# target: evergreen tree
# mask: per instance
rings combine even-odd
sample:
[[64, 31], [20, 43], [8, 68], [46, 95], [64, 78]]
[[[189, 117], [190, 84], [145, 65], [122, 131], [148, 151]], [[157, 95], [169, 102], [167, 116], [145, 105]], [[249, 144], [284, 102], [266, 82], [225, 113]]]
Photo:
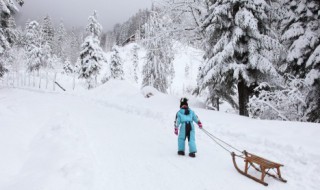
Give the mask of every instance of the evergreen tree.
[[307, 64], [308, 60], [313, 56], [316, 49], [320, 44], [320, 14], [318, 13], [320, 6], [319, 1], [315, 0], [284, 0], [283, 8], [284, 7], [288, 9], [281, 23], [280, 22], [282, 36], [281, 37], [282, 43], [287, 47], [288, 51], [286, 59], [286, 66], [285, 71], [289, 72], [295, 76], [302, 78], [306, 78], [305, 77], [308, 71]]
[[112, 79], [118, 79], [122, 80], [124, 79], [124, 75], [122, 63], [121, 57], [120, 57], [118, 49], [115, 45], [112, 49], [111, 60], [110, 66], [111, 76]]
[[318, 44], [318, 46], [313, 52], [308, 61], [306, 65], [308, 70], [309, 70], [307, 74], [306, 79], [307, 82], [311, 88], [308, 94], [307, 98], [307, 102], [308, 108], [307, 113], [308, 121], [320, 123], [320, 47]]
[[81, 66], [79, 78], [83, 78], [87, 80], [88, 85], [88, 89], [92, 88], [96, 85], [97, 81], [97, 75], [98, 75], [104, 60], [103, 53], [101, 48], [99, 45], [99, 41], [98, 39], [91, 36], [88, 36], [85, 40], [81, 47], [82, 51], [80, 53]]
[[139, 47], [136, 45], [135, 44], [132, 50], [132, 55], [133, 55], [132, 59], [134, 71], [133, 70], [134, 74], [133, 72], [135, 82], [138, 83], [138, 73], [137, 75], [138, 69], [139, 58], [138, 53]]
[[43, 51], [42, 49], [41, 40], [39, 37], [41, 33], [39, 23], [35, 21], [30, 21], [32, 22], [27, 23], [26, 28], [25, 38], [25, 42], [24, 42], [27, 53], [27, 63], [28, 71], [30, 71], [39, 70], [42, 64]]
[[70, 59], [67, 59], [64, 64], [63, 69], [66, 74], [70, 74], [74, 72], [74, 69], [69, 60]]
[[250, 96], [253, 92], [253, 88], [263, 82], [270, 82], [272, 78], [277, 78], [278, 74], [274, 64], [279, 60], [281, 51], [281, 46], [276, 39], [276, 36], [270, 27], [271, 21], [278, 18], [271, 18], [272, 7], [264, 0], [257, 1], [253, 0], [210, 0], [210, 7], [207, 15], [204, 19], [201, 25], [201, 29], [206, 37], [206, 47], [205, 64], [201, 69], [198, 82], [201, 90], [209, 88], [211, 98], [218, 95], [227, 100], [231, 98], [230, 94], [235, 94], [235, 90], [238, 89], [239, 105], [240, 115], [248, 116], [247, 104]]
[[54, 30], [51, 19], [48, 15], [43, 19], [42, 29], [41, 27], [42, 33], [41, 32], [42, 36], [42, 44], [47, 44], [49, 45], [51, 49], [55, 49], [53, 48], [55, 33], [54, 35]]
[[[5, 49], [9, 48], [12, 43], [14, 43], [15, 39], [15, 21], [13, 16], [17, 11], [18, 13], [18, 9], [13, 0], [3, 0], [1, 1], [0, 2], [0, 53], [3, 53]], [[22, 7], [23, 3], [23, 0], [16, 0], [16, 2], [20, 4]]]
[[[14, 13], [18, 12], [18, 9], [13, 1], [14, 0], [1, 0], [0, 3], [0, 56], [4, 56], [6, 50], [8, 50], [14, 42], [15, 42], [17, 38], [17, 33], [16, 35], [14, 16], [13, 18]], [[7, 70], [4, 66], [2, 61], [0, 61], [0, 77], [4, 76], [3, 75]], [[21, 7], [25, 1], [21, 0], [16, 0], [16, 1]]]
[[101, 44], [100, 44], [103, 50], [107, 49], [106, 48], [107, 43], [106, 45], [107, 42], [107, 33], [103, 33], [101, 39]]
[[95, 10], [93, 15], [89, 17], [89, 23], [87, 27], [87, 31], [89, 35], [90, 36], [87, 36], [84, 42], [81, 46], [82, 51], [80, 53], [80, 58], [81, 66], [79, 76], [79, 78], [83, 78], [87, 80], [88, 85], [88, 89], [93, 88], [97, 83], [97, 75], [98, 75], [101, 68], [101, 65], [105, 63], [105, 59], [104, 54], [100, 46], [99, 36], [101, 33], [102, 29], [101, 25], [97, 22], [97, 14]]
[[55, 51], [54, 51], [57, 56], [63, 58], [61, 59], [65, 60], [67, 55], [65, 55], [66, 49], [67, 49], [66, 46], [67, 37], [66, 39], [67, 34], [66, 30], [62, 21], [61, 20], [58, 28], [56, 32], [55, 43], [55, 48], [54, 46]]
[[167, 30], [164, 25], [165, 21], [161, 19], [157, 12], [153, 12], [150, 17], [147, 27], [146, 31], [147, 45], [147, 50], [146, 63], [143, 69], [143, 81], [142, 86], [151, 86], [162, 92], [166, 93], [168, 88], [172, 81], [174, 75], [174, 71], [172, 63], [174, 58], [172, 48], [172, 44], [170, 38], [170, 34], [163, 31]]
[[81, 41], [79, 35], [77, 35], [77, 33], [75, 29], [73, 28], [69, 36], [69, 40], [70, 44], [69, 42], [70, 45], [68, 49], [69, 50], [68, 52], [70, 59], [71, 63], [74, 64], [76, 63], [79, 57], [79, 54], [81, 45]]
[[286, 64], [283, 70], [288, 73], [288, 72], [297, 77], [302, 79], [306, 78], [311, 87], [307, 97], [308, 111], [308, 120], [314, 122], [320, 122], [320, 89], [320, 17], [319, 11], [320, 7], [320, 2], [316, 0], [284, 0], [283, 7], [287, 8], [284, 18], [280, 24], [281, 28], [281, 39], [283, 44], [287, 47], [288, 51], [286, 59]]
[[93, 15], [90, 16], [88, 20], [89, 20], [89, 24], [88, 24], [86, 29], [88, 34], [93, 37], [99, 39], [102, 32], [102, 28], [101, 24], [97, 21], [97, 11], [94, 11]]
[[317, 72], [318, 77], [314, 82], [312, 85], [312, 89], [309, 93], [307, 99], [307, 104], [309, 109], [307, 111], [307, 115], [308, 119], [306, 119], [310, 122], [315, 122], [320, 123], [320, 82], [319, 78], [320, 72]]

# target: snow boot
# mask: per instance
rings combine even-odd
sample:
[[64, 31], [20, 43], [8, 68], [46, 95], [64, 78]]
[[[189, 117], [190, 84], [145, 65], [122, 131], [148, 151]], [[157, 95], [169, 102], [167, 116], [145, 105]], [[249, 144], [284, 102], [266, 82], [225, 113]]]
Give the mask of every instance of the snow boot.
[[189, 156], [193, 158], [197, 157], [196, 156], [195, 153], [189, 153]]
[[183, 151], [178, 151], [178, 155], [184, 156], [185, 154], [185, 152]]

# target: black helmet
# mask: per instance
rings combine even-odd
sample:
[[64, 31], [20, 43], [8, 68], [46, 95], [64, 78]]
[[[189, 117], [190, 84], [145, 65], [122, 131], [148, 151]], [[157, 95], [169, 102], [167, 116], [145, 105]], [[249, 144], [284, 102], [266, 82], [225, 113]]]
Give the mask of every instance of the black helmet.
[[185, 98], [181, 98], [180, 101], [180, 108], [185, 105], [186, 106], [188, 106], [188, 99], [184, 97]]

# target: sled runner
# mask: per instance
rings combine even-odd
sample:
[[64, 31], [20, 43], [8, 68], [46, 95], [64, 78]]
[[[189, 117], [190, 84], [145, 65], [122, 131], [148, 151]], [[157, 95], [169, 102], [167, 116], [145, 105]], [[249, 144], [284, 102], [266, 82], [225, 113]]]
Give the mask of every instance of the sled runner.
[[[243, 151], [244, 158], [243, 156], [239, 156], [232, 152], [233, 162], [236, 169], [239, 173], [249, 178], [254, 180], [259, 183], [264, 184], [262, 185], [268, 186], [268, 185], [264, 180], [266, 175], [267, 175], [276, 179], [282, 182], [286, 183], [288, 181], [281, 177], [280, 167], [285, 166], [283, 165], [266, 159], [247, 152]], [[260, 179], [249, 174], [248, 175], [248, 171], [250, 167], [252, 167], [259, 172], [261, 172], [261, 177]], [[244, 171], [240, 170], [236, 162], [236, 157], [240, 157], [240, 158], [244, 159], [245, 165]], [[269, 173], [270, 169], [274, 171], [275, 175]]]

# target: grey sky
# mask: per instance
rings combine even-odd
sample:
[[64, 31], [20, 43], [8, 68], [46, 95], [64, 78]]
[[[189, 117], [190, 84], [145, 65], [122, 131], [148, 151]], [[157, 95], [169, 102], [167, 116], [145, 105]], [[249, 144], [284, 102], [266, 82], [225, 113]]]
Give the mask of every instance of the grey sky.
[[58, 23], [62, 19], [67, 27], [72, 27], [70, 26], [82, 27], [86, 26], [88, 20], [88, 16], [92, 14], [94, 9], [98, 11], [98, 20], [102, 25], [105, 31], [110, 30], [117, 23], [126, 21], [129, 17], [136, 13], [139, 9], [150, 8], [152, 0], [25, 0], [25, 3], [23, 7], [20, 7], [20, 12], [17, 19], [17, 25], [23, 25], [28, 20], [39, 19], [43, 18], [47, 14], [52, 18], [53, 22]]

